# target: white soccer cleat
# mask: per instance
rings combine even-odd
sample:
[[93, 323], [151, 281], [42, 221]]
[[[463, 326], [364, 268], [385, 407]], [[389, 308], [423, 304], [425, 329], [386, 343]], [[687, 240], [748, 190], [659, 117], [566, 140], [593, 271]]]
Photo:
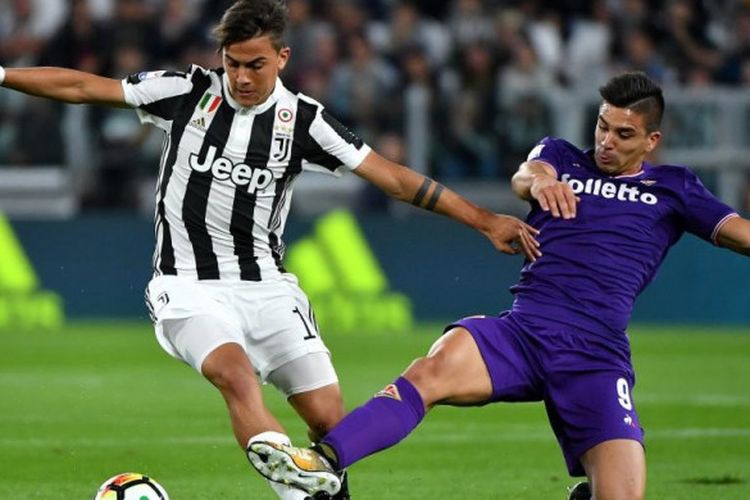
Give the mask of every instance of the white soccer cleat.
[[333, 495], [341, 489], [341, 482], [336, 473], [324, 458], [313, 450], [306, 448], [300, 448], [267, 441], [255, 441], [248, 444], [247, 455], [254, 468], [263, 476], [269, 480], [300, 489], [311, 495], [321, 492]]

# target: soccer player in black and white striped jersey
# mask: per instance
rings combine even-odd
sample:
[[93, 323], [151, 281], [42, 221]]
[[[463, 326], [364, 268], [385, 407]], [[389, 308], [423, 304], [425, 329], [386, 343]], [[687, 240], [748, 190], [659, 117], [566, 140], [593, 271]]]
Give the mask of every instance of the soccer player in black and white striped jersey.
[[[70, 103], [88, 103], [135, 108], [141, 120], [166, 132], [158, 179], [155, 221], [154, 275], [147, 288], [147, 301], [154, 320], [157, 339], [166, 352], [192, 366], [218, 388], [227, 404], [235, 437], [243, 450], [251, 439], [289, 443], [281, 425], [263, 405], [259, 379], [274, 384], [308, 425], [312, 439], [320, 438], [345, 415], [338, 382], [327, 348], [319, 336], [308, 301], [294, 277], [283, 268], [283, 232], [291, 201], [293, 181], [305, 169], [332, 173], [352, 171], [392, 197], [450, 217], [483, 233], [499, 251], [510, 254], [521, 252], [531, 260], [539, 256], [534, 229], [514, 217], [491, 213], [482, 209], [434, 181], [378, 155], [331, 116], [315, 100], [285, 88], [278, 76], [291, 54], [283, 39], [286, 22], [286, 8], [277, 0], [240, 0], [227, 10], [215, 31], [223, 60], [222, 69], [205, 69], [194, 65], [185, 72], [161, 71], [136, 73], [121, 81], [63, 68], [0, 68], [0, 84], [18, 91]], [[271, 482], [281, 499], [305, 498], [305, 493]], [[349, 498], [345, 491], [335, 498]]]

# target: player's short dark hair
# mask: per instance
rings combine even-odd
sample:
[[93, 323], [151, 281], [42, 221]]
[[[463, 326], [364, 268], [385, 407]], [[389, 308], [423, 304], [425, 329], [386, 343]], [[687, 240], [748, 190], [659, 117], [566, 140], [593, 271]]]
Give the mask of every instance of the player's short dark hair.
[[262, 36], [269, 36], [274, 48], [278, 51], [285, 47], [284, 36], [287, 24], [288, 12], [283, 0], [237, 0], [224, 14], [220, 22], [213, 30], [214, 36], [219, 45], [219, 50], [238, 42]]
[[643, 72], [626, 72], [612, 78], [598, 90], [603, 100], [617, 107], [630, 109], [646, 117], [646, 128], [648, 132], [659, 130], [665, 107], [662, 89]]

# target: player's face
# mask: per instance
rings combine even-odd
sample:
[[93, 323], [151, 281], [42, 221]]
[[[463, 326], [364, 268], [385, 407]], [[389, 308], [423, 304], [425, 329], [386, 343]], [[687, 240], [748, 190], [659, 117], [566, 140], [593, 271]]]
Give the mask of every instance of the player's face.
[[228, 77], [231, 95], [240, 105], [248, 107], [264, 103], [273, 91], [278, 74], [286, 65], [290, 51], [287, 47], [277, 51], [268, 35], [249, 39], [226, 46], [223, 52], [223, 66]]
[[648, 132], [646, 128], [646, 117], [629, 109], [616, 107], [604, 101], [599, 109], [599, 114], [595, 132], [595, 161], [600, 170], [610, 175], [630, 175], [639, 172], [645, 157], [656, 148], [661, 138], [660, 131]]

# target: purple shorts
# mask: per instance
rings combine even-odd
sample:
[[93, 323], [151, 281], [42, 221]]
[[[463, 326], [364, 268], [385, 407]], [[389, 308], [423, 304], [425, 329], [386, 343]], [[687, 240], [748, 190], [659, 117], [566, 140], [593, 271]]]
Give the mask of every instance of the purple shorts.
[[586, 475], [579, 458], [588, 450], [598, 444], [611, 439], [631, 439], [643, 443], [643, 430], [640, 425], [631, 393], [634, 382], [634, 375], [628, 354], [616, 353], [602, 344], [601, 338], [588, 335], [569, 326], [517, 313], [504, 313], [499, 316], [465, 318], [447, 327], [460, 326], [466, 328], [472, 335], [488, 368], [493, 387], [492, 401], [515, 402], [544, 401], [549, 420], [563, 452], [569, 473], [573, 476]]

